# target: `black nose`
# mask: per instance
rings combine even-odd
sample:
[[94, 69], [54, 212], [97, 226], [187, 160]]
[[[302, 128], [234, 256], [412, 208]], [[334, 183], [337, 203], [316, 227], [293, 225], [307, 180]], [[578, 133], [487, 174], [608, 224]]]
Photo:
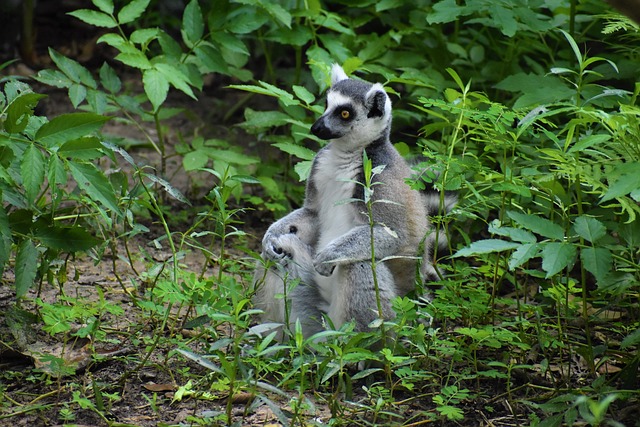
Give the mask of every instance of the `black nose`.
[[337, 132], [333, 131], [326, 125], [325, 118], [321, 117], [312, 125], [311, 129], [311, 133], [317, 137], [323, 140], [328, 140], [338, 138], [341, 136]]

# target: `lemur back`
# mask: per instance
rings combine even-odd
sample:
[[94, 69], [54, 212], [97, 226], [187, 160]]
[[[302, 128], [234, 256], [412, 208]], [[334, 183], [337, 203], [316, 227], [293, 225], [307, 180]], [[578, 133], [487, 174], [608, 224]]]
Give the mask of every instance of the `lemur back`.
[[[332, 68], [332, 84], [327, 94], [327, 109], [311, 128], [313, 135], [330, 142], [316, 154], [307, 184], [304, 206], [271, 225], [263, 239], [263, 259], [275, 262], [276, 266], [266, 271], [260, 266], [256, 272], [256, 306], [264, 311], [263, 320], [292, 325], [297, 319], [304, 323], [305, 335], [309, 335], [323, 328], [323, 316], [327, 316], [335, 328], [347, 321], [354, 320], [358, 329], [365, 330], [371, 322], [381, 316], [387, 319], [392, 317], [391, 300], [414, 289], [416, 278], [416, 258], [425, 244], [424, 253], [430, 253], [428, 207], [424, 194], [411, 189], [404, 181], [412, 175], [412, 170], [390, 142], [391, 102], [382, 86], [348, 78], [339, 65]], [[367, 207], [364, 202], [364, 182], [363, 155], [365, 151], [373, 167], [384, 166], [382, 172], [373, 177], [371, 213], [374, 226], [370, 227]], [[377, 285], [381, 299], [382, 313], [377, 312], [376, 292], [371, 260], [371, 235], [373, 231], [375, 259], [386, 261], [377, 263]], [[426, 259], [422, 273], [432, 276], [435, 269]], [[300, 282], [299, 286], [288, 291], [287, 278]], [[286, 293], [288, 297], [278, 299], [277, 295]]]

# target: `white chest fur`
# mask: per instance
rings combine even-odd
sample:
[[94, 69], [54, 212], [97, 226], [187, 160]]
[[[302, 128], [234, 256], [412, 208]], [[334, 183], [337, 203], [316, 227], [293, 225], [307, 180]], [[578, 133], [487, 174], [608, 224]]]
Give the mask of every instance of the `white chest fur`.
[[362, 162], [359, 156], [349, 155], [333, 150], [327, 150], [318, 160], [314, 178], [317, 188], [317, 205], [320, 230], [320, 238], [317, 249], [321, 250], [334, 239], [346, 233], [354, 227], [357, 217], [353, 203], [351, 201]]

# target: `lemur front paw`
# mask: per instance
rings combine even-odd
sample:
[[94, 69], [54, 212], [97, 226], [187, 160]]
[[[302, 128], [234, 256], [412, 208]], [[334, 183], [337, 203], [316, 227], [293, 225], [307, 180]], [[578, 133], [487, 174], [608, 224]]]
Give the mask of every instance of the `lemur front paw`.
[[326, 251], [322, 251], [313, 259], [313, 264], [315, 269], [320, 275], [325, 276], [330, 276], [333, 272], [336, 266], [335, 260], [335, 256], [332, 252]]
[[288, 259], [293, 259], [298, 249], [302, 244], [295, 234], [285, 234], [281, 235], [274, 235], [266, 236], [263, 240], [263, 250], [262, 255], [264, 259], [281, 263], [285, 263]]

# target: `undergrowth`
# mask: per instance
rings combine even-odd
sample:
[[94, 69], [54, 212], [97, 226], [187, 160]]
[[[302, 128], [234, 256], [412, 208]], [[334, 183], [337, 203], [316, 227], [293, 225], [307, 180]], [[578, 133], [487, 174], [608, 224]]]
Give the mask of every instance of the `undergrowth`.
[[[102, 30], [98, 43], [111, 47], [114, 56], [95, 71], [50, 48], [54, 68], [40, 71], [34, 80], [66, 90], [76, 112], [48, 118], [36, 113], [43, 96], [19, 79], [3, 78], [0, 96], [0, 260], [4, 286], [12, 290], [12, 304], [5, 314], [0, 354], [28, 354], [38, 367], [0, 373], [0, 421], [32, 413], [53, 413], [61, 423], [73, 422], [78, 408], [94, 414], [105, 425], [131, 425], [113, 416], [125, 393], [125, 384], [150, 367], [166, 373], [175, 385], [171, 398], [156, 392], [143, 394], [159, 425], [169, 425], [161, 409], [189, 401], [211, 409], [192, 411], [178, 425], [239, 425], [262, 407], [281, 425], [474, 425], [501, 418], [517, 425], [634, 425], [633, 412], [638, 410], [640, 239], [640, 124], [637, 25], [594, 2], [504, 2], [474, 1], [360, 2], [356, 5], [319, 1], [187, 3], [179, 29], [144, 26], [161, 20], [144, 0], [115, 5], [111, 0], [92, 0], [93, 8], [74, 11], [71, 16]], [[431, 220], [448, 233], [451, 256], [442, 255], [443, 280], [393, 302], [397, 318], [378, 325], [387, 344], [376, 350], [381, 332], [356, 333], [351, 323], [306, 340], [298, 326], [282, 344], [254, 322], [250, 284], [260, 242], [244, 221], [251, 215], [281, 216], [300, 202], [313, 156], [320, 144], [307, 131], [321, 107], [331, 62], [339, 62], [348, 74], [383, 83], [394, 100], [394, 142], [401, 153], [438, 174], [419, 175], [407, 184], [419, 189], [429, 185], [460, 194], [454, 211]], [[223, 116], [251, 136], [245, 146], [196, 131], [172, 142], [167, 121], [182, 111], [167, 102], [170, 90], [197, 100], [210, 73], [244, 96]], [[88, 300], [64, 291], [80, 274], [72, 262], [82, 255], [111, 270], [116, 287], [96, 286], [97, 298]], [[140, 164], [130, 142], [99, 131], [109, 119], [138, 129], [160, 159], [157, 165]], [[212, 186], [203, 200], [189, 200], [167, 178], [167, 158], [177, 155], [198, 186]], [[95, 380], [90, 372], [112, 359], [126, 367], [118, 378]], [[52, 390], [32, 398], [21, 395], [15, 383], [24, 380]], [[45, 334], [62, 346], [58, 353], [33, 349]], [[123, 324], [121, 301], [109, 297], [116, 293], [135, 309], [136, 317]], [[97, 352], [105, 343], [136, 349], [128, 354]], [[87, 351], [84, 366], [67, 354], [80, 342]], [[134, 73], [139, 90], [124, 84], [118, 70]], [[187, 227], [176, 223], [177, 210], [190, 214]], [[159, 261], [148, 247], [161, 248], [168, 256]], [[55, 300], [42, 299], [44, 289], [57, 289]], [[198, 269], [188, 268], [186, 259], [198, 254]], [[258, 146], [265, 157], [249, 153]]]

